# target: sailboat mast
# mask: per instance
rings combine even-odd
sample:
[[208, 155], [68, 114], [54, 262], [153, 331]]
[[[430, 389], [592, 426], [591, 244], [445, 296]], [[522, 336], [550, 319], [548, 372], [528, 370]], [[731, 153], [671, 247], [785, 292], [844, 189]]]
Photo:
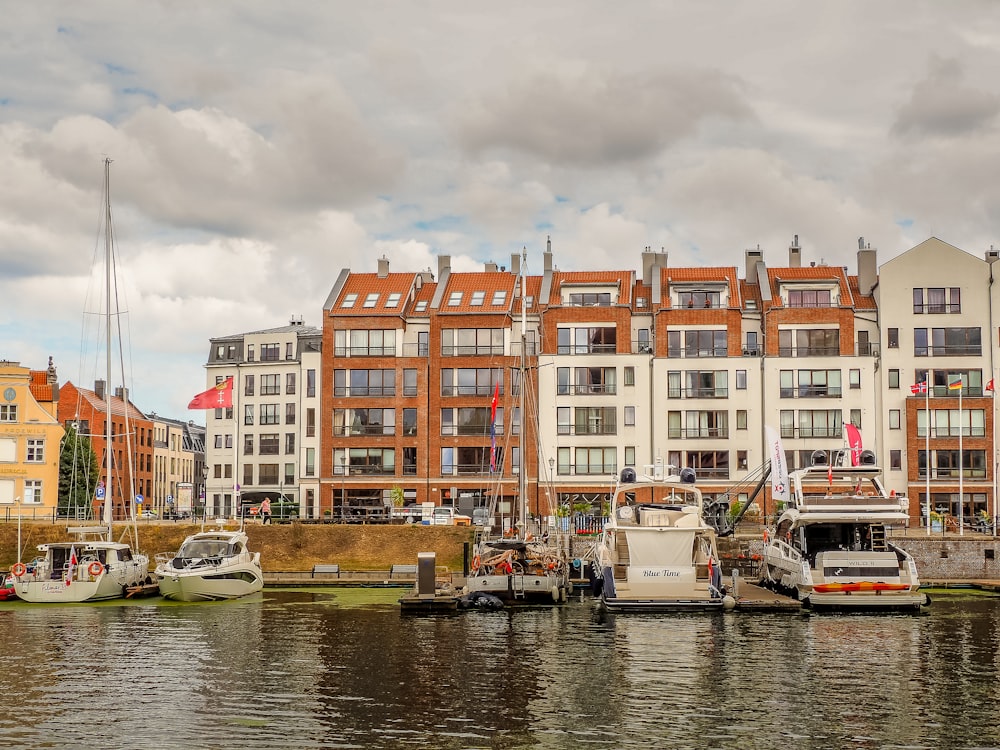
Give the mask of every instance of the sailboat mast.
[[525, 412], [526, 366], [526, 278], [525, 274], [526, 264], [526, 249], [522, 249], [522, 258], [520, 266], [521, 301], [521, 340], [519, 386], [518, 392], [519, 400], [520, 432], [520, 449], [519, 494], [519, 504], [518, 513], [522, 526], [522, 533], [527, 534], [526, 524], [527, 518], [527, 471], [528, 457], [526, 447], [527, 420]]
[[111, 305], [112, 295], [112, 276], [111, 272], [112, 250], [110, 184], [110, 159], [105, 157], [105, 315], [106, 372], [104, 394], [104, 403], [106, 419], [105, 428], [105, 497], [103, 519], [107, 527], [107, 541], [112, 541], [113, 497], [112, 473], [113, 469], [111, 391], [112, 355], [111, 343], [112, 339]]

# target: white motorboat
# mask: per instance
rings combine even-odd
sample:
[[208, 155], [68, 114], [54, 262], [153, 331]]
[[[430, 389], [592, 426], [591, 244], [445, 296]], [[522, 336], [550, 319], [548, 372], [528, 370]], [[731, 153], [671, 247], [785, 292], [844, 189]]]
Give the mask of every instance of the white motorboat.
[[186, 602], [234, 599], [258, 592], [263, 588], [263, 578], [258, 553], [250, 552], [247, 547], [248, 537], [243, 530], [233, 531], [216, 530], [199, 532], [186, 538], [177, 553], [157, 554], [155, 572], [161, 595], [166, 598]]
[[630, 466], [622, 470], [614, 491], [611, 516], [594, 551], [593, 572], [595, 593], [599, 592], [601, 604], [608, 612], [659, 612], [683, 610], [723, 610], [735, 607], [735, 600], [723, 589], [715, 528], [704, 520], [702, 494], [694, 484], [695, 472], [687, 468], [678, 475], [669, 475], [659, 464], [640, 476]]
[[125, 597], [128, 587], [141, 585], [151, 580], [148, 571], [148, 557], [133, 553], [129, 545], [112, 541], [85, 538], [91, 534], [105, 534], [101, 527], [81, 527], [69, 531], [80, 536], [80, 541], [47, 543], [37, 546], [42, 555], [29, 564], [18, 563], [13, 566], [11, 572], [17, 597], [35, 603], [65, 603], [106, 600]]
[[918, 609], [929, 602], [922, 592], [915, 563], [911, 555], [887, 539], [887, 527], [894, 525], [906, 526], [909, 518], [907, 497], [886, 492], [872, 451], [862, 451], [859, 466], [848, 466], [846, 454], [828, 465], [825, 452], [819, 451], [813, 455], [813, 466], [789, 473], [791, 495], [772, 532], [765, 537], [761, 584], [794, 595], [807, 606], [854, 610], [875, 609]]

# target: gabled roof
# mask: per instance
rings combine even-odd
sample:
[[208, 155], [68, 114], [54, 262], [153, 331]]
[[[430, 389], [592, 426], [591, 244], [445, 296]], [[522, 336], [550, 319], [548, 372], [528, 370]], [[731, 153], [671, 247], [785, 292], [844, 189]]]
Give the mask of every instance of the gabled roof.
[[43, 403], [51, 403], [57, 400], [59, 391], [58, 384], [48, 382], [48, 371], [41, 371], [33, 370], [30, 372], [29, 391], [36, 402]]
[[[343, 316], [387, 316], [398, 317], [405, 314], [409, 298], [410, 290], [414, 287], [416, 274], [412, 273], [392, 273], [382, 276], [376, 273], [351, 273], [329, 311], [330, 315]], [[344, 305], [353, 295], [353, 302], [348, 306]], [[391, 299], [396, 303], [392, 306], [387, 306]]]
[[877, 305], [874, 295], [861, 295], [860, 288], [859, 277], [855, 275], [847, 277], [854, 308], [860, 310], [877, 310]]
[[[128, 419], [137, 420], [148, 420], [148, 418], [133, 405], [112, 394], [110, 398], [110, 407], [112, 415], [123, 416], [127, 415]], [[79, 395], [80, 400], [84, 400], [88, 402], [94, 410], [99, 412], [104, 413], [105, 409], [105, 401], [97, 396], [95, 391], [77, 387], [76, 389]], [[67, 383], [67, 386], [72, 386], [72, 383]]]
[[[457, 273], [451, 272], [445, 282], [446, 286], [440, 302], [439, 313], [450, 313], [507, 314], [511, 312], [513, 298], [519, 282], [518, 277], [508, 272], [491, 272]], [[494, 305], [493, 301], [497, 292], [504, 292], [502, 304]], [[458, 305], [448, 304], [455, 295], [460, 295]], [[530, 277], [528, 277], [530, 294]]]

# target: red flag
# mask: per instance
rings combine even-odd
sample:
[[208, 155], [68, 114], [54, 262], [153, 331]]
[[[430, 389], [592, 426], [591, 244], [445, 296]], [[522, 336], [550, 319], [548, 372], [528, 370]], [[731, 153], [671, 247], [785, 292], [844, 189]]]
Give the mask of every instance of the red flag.
[[491, 402], [491, 423], [495, 423], [495, 416], [498, 402], [499, 388], [499, 382], [497, 382], [495, 386], [495, 390]]
[[833, 465], [828, 465], [828, 470], [827, 474], [828, 478], [828, 485], [832, 486], [833, 475], [832, 466]]
[[987, 391], [993, 392], [994, 390], [994, 380], [992, 377], [989, 382], [986, 384], [985, 389]]
[[206, 409], [231, 408], [233, 404], [233, 385], [234, 379], [230, 376], [215, 386], [195, 396], [188, 405], [188, 409]]
[[927, 392], [927, 384], [926, 380], [921, 382], [910, 386], [912, 395], [915, 395]]
[[850, 449], [851, 459], [851, 466], [857, 466], [860, 464], [860, 460], [862, 449], [862, 441], [859, 429], [851, 423], [844, 424], [847, 435], [847, 439]]

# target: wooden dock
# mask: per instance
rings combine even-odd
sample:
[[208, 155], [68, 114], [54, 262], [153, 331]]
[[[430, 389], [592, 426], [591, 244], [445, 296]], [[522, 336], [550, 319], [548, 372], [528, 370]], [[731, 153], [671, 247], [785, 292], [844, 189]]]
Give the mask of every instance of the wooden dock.
[[738, 585], [739, 590], [735, 611], [802, 613], [803, 609], [802, 603], [798, 600], [791, 597], [779, 594], [747, 581], [741, 580]]

